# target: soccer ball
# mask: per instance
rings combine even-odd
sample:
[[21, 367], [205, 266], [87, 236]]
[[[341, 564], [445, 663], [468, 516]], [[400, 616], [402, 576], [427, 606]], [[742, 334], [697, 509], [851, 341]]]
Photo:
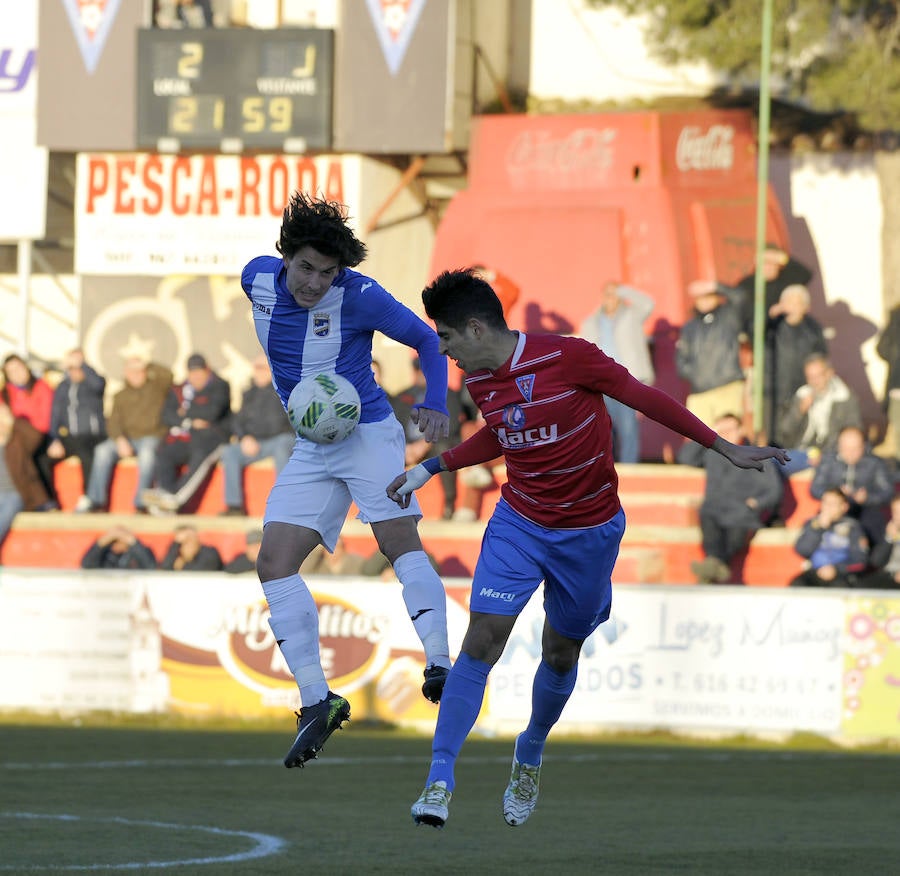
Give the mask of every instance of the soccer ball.
[[344, 377], [331, 373], [322, 373], [301, 380], [290, 393], [287, 408], [288, 416], [292, 426], [301, 437], [320, 444], [332, 444], [342, 441], [351, 434], [359, 422], [361, 411], [361, 402], [355, 387]]

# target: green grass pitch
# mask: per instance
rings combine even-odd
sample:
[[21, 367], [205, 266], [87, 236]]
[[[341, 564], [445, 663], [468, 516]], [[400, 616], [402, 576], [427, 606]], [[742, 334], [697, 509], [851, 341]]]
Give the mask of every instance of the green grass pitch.
[[104, 872], [282, 876], [310, 873], [363, 874], [619, 874], [886, 874], [900, 872], [900, 754], [890, 751], [847, 752], [820, 742], [775, 746], [744, 742], [716, 743], [685, 742], [669, 737], [613, 737], [590, 740], [552, 739], [546, 749], [538, 809], [526, 825], [511, 829], [502, 820], [501, 799], [508, 776], [512, 741], [471, 738], [462, 751], [448, 824], [443, 831], [413, 825], [408, 809], [425, 781], [431, 741], [421, 736], [351, 726], [331, 737], [319, 760], [302, 769], [286, 770], [280, 762], [292, 739], [291, 725], [219, 729], [171, 722], [24, 723], [0, 723], [0, 873]]

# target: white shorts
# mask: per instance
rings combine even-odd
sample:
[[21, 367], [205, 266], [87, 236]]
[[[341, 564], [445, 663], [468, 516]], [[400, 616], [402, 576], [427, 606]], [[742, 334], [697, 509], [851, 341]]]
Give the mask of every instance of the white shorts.
[[320, 445], [304, 439], [296, 441], [289, 461], [279, 474], [267, 500], [264, 523], [279, 522], [306, 527], [319, 533], [326, 548], [333, 551], [352, 502], [359, 508], [358, 519], [367, 524], [408, 516], [420, 519], [422, 515], [417, 499], [413, 494], [409, 507], [404, 509], [387, 497], [386, 488], [393, 479], [405, 471], [405, 439], [403, 427], [392, 414], [381, 422], [360, 424], [344, 441], [331, 445]]

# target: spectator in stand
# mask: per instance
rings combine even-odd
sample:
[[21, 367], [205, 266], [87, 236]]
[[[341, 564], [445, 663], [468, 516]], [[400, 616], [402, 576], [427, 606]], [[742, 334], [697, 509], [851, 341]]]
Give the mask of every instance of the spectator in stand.
[[158, 488], [145, 490], [141, 499], [151, 513], [166, 514], [177, 512], [194, 496], [205, 482], [228, 442], [231, 429], [230, 385], [211, 370], [204, 356], [194, 353], [187, 360], [187, 379], [181, 384], [170, 389], [163, 406], [162, 421], [170, 430], [157, 449], [154, 479]]
[[197, 28], [212, 27], [214, 23], [212, 0], [153, 0], [152, 7], [152, 18], [155, 27], [166, 28]]
[[[459, 481], [464, 487], [460, 503], [452, 518], [455, 522], [473, 522], [481, 516], [485, 494], [499, 483], [504, 482], [506, 478], [505, 459], [501, 456], [484, 464], [465, 467], [459, 470]], [[459, 391], [459, 398], [461, 410], [460, 423], [460, 441], [465, 440], [485, 426], [484, 418], [471, 396], [467, 387], [464, 383]]]
[[862, 429], [856, 426], [848, 426], [840, 431], [835, 450], [823, 454], [815, 472], [810, 488], [811, 495], [820, 500], [828, 489], [839, 489], [848, 499], [850, 516], [858, 519], [870, 544], [874, 545], [883, 539], [890, 503], [895, 491], [893, 477], [886, 462], [871, 452]]
[[190, 525], [180, 525], [174, 530], [173, 541], [160, 564], [160, 569], [171, 571], [222, 571], [224, 566], [221, 556], [217, 548], [211, 545], [203, 544], [195, 527]]
[[260, 354], [254, 359], [251, 385], [244, 393], [240, 409], [232, 419], [233, 440], [224, 449], [222, 456], [224, 470], [226, 510], [222, 514], [237, 516], [246, 514], [243, 478], [244, 469], [250, 464], [264, 458], [272, 458], [276, 474], [281, 471], [289, 459], [297, 437], [288, 419], [283, 406], [273, 386], [270, 367], [265, 354]]
[[[737, 468], [717, 452], [689, 441], [678, 451], [679, 464], [703, 467], [706, 473], [704, 496], [699, 512], [704, 560], [691, 562], [691, 570], [697, 578], [697, 583], [740, 583], [741, 577], [733, 567], [736, 561], [746, 550], [755, 534], [778, 508], [783, 495], [783, 479], [771, 459], [764, 462], [762, 471]], [[741, 420], [736, 414], [725, 414], [714, 423], [714, 429], [724, 440], [741, 445], [749, 445]]]
[[263, 535], [262, 530], [257, 529], [247, 533], [245, 537], [245, 550], [230, 561], [224, 567], [224, 572], [231, 574], [238, 574], [256, 571], [256, 561], [258, 556]]
[[138, 481], [134, 499], [135, 510], [142, 514], [148, 511], [141, 498], [144, 491], [152, 486], [157, 446], [167, 430], [162, 420], [163, 404], [172, 386], [172, 373], [170, 369], [139, 356], [128, 356], [124, 368], [124, 387], [114, 395], [110, 414], [106, 422], [107, 439], [95, 447], [92, 470], [87, 489], [87, 503], [83, 503], [76, 511], [93, 511], [104, 510], [108, 507], [110, 486], [116, 464], [120, 459], [137, 458]]
[[895, 495], [890, 502], [890, 518], [887, 523], [882, 538], [874, 544], [869, 554], [869, 567], [859, 580], [859, 587], [870, 589], [900, 589], [900, 495]]
[[83, 490], [74, 508], [75, 512], [86, 511], [91, 507], [90, 499], [86, 495], [91, 476], [95, 448], [107, 437], [104, 412], [104, 394], [107, 381], [85, 362], [83, 351], [77, 348], [66, 353], [63, 364], [65, 377], [57, 384], [53, 397], [50, 426], [50, 442], [47, 448], [47, 454], [55, 463], [69, 456], [77, 456], [81, 463]]
[[[388, 397], [397, 421], [404, 425], [405, 437], [405, 465], [411, 467], [448, 449], [460, 440], [460, 428], [461, 410], [458, 392], [451, 389], [447, 390], [447, 404], [450, 421], [448, 437], [432, 442], [427, 441], [419, 429], [417, 421], [411, 417], [412, 409], [421, 407], [425, 402], [426, 382], [418, 356], [412, 360], [413, 381], [410, 386], [396, 394]], [[453, 516], [457, 498], [457, 478], [455, 472], [442, 472], [440, 478], [444, 499], [442, 518], [449, 521]]]
[[690, 384], [690, 391], [685, 402], [687, 409], [709, 426], [726, 413], [736, 413], [743, 419], [745, 408], [745, 379], [739, 356], [742, 327], [742, 311], [743, 293], [739, 290], [724, 286], [713, 281], [697, 280], [688, 285], [688, 293], [693, 300], [694, 316], [683, 325], [676, 349], [676, 363], [679, 376]]
[[[770, 242], [765, 245], [762, 263], [764, 282], [764, 313], [771, 316], [771, 308], [779, 302], [782, 292], [791, 285], [799, 285], [806, 286], [812, 278], [812, 271], [805, 265], [794, 259], [777, 244]], [[737, 282], [737, 288], [743, 292], [743, 331], [751, 340], [754, 335], [755, 311], [755, 283], [756, 273], [755, 269]]]
[[778, 425], [790, 405], [795, 393], [805, 382], [804, 363], [813, 354], [828, 355], [828, 347], [823, 328], [819, 322], [809, 315], [810, 297], [806, 286], [795, 284], [785, 287], [778, 301], [769, 309], [766, 336], [765, 372], [766, 422], [770, 442], [778, 444], [782, 438], [778, 433]]
[[[590, 341], [610, 357], [624, 365], [637, 379], [646, 384], [652, 384], [655, 376], [643, 325], [654, 309], [654, 300], [645, 293], [614, 281], [608, 281], [603, 288], [600, 308], [588, 317], [581, 326], [581, 336]], [[637, 411], [607, 396], [604, 400], [612, 423], [615, 461], [623, 463], [638, 463], [640, 459], [640, 435]]]
[[15, 420], [8, 406], [0, 402], [0, 545], [1, 547], [11, 527], [15, 517], [25, 506], [22, 496], [17, 488], [7, 464], [6, 451], [13, 434], [13, 429]]
[[35, 375], [21, 356], [13, 353], [8, 355], [3, 362], [4, 385], [0, 391], [0, 398], [10, 409], [14, 417], [26, 421], [18, 427], [29, 447], [33, 447], [32, 456], [48, 499], [38, 507], [30, 510], [47, 511], [59, 509], [53, 482], [53, 464], [47, 452], [50, 442], [49, 436], [53, 395], [52, 387], [43, 379]]
[[779, 422], [777, 430], [783, 446], [789, 449], [789, 460], [782, 468], [782, 474], [788, 476], [819, 464], [822, 453], [836, 450], [838, 435], [846, 426], [855, 426], [861, 429], [863, 425], [858, 401], [843, 380], [836, 374], [828, 357], [817, 353], [808, 357], [804, 364], [805, 384], [796, 391], [790, 405]]
[[10, 421], [9, 434], [4, 441], [3, 454], [5, 467], [10, 480], [21, 498], [24, 511], [43, 511], [54, 510], [57, 506], [51, 500], [35, 463], [34, 454], [43, 439], [43, 435], [39, 432], [23, 417], [14, 417], [8, 405], [0, 397], [0, 412], [3, 418]]
[[117, 525], [112, 527], [98, 537], [82, 558], [80, 566], [84, 569], [113, 569], [122, 570], [157, 569], [156, 558], [150, 548], [139, 540], [135, 534], [126, 527]]
[[362, 575], [366, 562], [366, 558], [359, 554], [348, 550], [344, 537], [339, 535], [335, 545], [334, 551], [330, 552], [321, 544], [315, 547], [300, 566], [300, 574], [305, 575]]
[[891, 311], [888, 323], [878, 340], [876, 347], [877, 354], [887, 363], [887, 374], [884, 398], [884, 404], [892, 439], [892, 454], [895, 461], [900, 459], [900, 305]]
[[848, 587], [858, 586], [858, 576], [866, 568], [868, 548], [866, 539], [859, 522], [848, 515], [849, 501], [840, 489], [829, 489], [822, 495], [819, 513], [805, 524], [794, 546], [797, 553], [809, 561], [808, 567], [789, 582], [791, 586]]

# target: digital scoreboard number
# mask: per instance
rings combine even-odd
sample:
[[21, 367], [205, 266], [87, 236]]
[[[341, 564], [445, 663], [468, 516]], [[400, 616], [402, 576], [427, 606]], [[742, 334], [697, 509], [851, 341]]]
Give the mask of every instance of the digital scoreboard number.
[[209, 28], [192, 30], [140, 30], [138, 43], [137, 146], [163, 152], [206, 150], [233, 152], [256, 150], [300, 152], [331, 149], [333, 58], [333, 31], [303, 28], [267, 30]]

